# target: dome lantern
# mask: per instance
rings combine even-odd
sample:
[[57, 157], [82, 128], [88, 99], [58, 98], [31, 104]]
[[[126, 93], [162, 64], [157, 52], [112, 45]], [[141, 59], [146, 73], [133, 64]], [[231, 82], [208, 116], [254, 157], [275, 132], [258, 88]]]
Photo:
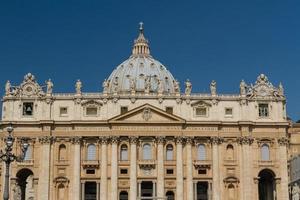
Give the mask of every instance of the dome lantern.
[[150, 50], [149, 46], [148, 41], [144, 36], [144, 33], [143, 24], [144, 23], [140, 22], [139, 34], [137, 39], [134, 40], [134, 45], [132, 51], [132, 56], [150, 56]]

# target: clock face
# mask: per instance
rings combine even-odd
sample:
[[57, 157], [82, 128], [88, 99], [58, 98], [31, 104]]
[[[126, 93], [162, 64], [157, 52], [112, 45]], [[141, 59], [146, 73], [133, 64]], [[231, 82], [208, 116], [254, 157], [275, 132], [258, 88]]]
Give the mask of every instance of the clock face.
[[267, 88], [263, 87], [262, 86], [259, 90], [259, 95], [263, 96], [267, 96], [268, 95], [268, 91]]
[[32, 94], [36, 91], [33, 90], [35, 90], [34, 86], [29, 84], [30, 85], [26, 85], [23, 90], [23, 93], [28, 96], [34, 95]]

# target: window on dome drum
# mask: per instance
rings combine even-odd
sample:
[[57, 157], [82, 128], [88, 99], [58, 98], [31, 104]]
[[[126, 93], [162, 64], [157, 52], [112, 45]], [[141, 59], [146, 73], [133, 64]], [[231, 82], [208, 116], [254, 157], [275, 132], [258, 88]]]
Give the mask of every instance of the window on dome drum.
[[23, 116], [32, 116], [33, 114], [33, 102], [27, 102], [23, 103]]
[[260, 103], [262, 104], [259, 104], [259, 117], [268, 117], [269, 115], [269, 105], [264, 103]]
[[231, 108], [225, 108], [225, 116], [229, 117], [233, 115], [233, 109]]
[[267, 144], [263, 144], [261, 148], [261, 157], [262, 161], [269, 161], [270, 159], [270, 153], [269, 146]]
[[123, 114], [127, 112], [128, 112], [128, 107], [124, 106], [122, 106], [121, 109], [121, 114]]
[[173, 160], [173, 145], [169, 144], [168, 144], [166, 148], [166, 160]]
[[86, 115], [89, 116], [97, 116], [98, 112], [98, 111], [97, 107], [87, 107], [86, 110]]
[[201, 144], [199, 144], [197, 150], [197, 160], [206, 160], [206, 150], [205, 145]]
[[207, 116], [207, 108], [205, 107], [197, 107], [199, 108], [195, 108], [195, 112], [196, 116], [201, 116], [199, 117]]
[[123, 161], [127, 161], [128, 159], [128, 149], [127, 145], [123, 144], [121, 147], [120, 154], [120, 160]]
[[173, 107], [166, 107], [166, 112], [169, 114], [173, 114]]
[[149, 144], [144, 144], [143, 147], [143, 159], [146, 160], [151, 160], [152, 158], [151, 149], [151, 145]]
[[96, 146], [93, 144], [89, 144], [87, 147], [87, 160], [96, 160]]
[[24, 161], [28, 161], [32, 159], [32, 147], [33, 146], [29, 145], [25, 153]]
[[68, 108], [66, 107], [60, 107], [60, 116], [67, 116], [68, 114]]

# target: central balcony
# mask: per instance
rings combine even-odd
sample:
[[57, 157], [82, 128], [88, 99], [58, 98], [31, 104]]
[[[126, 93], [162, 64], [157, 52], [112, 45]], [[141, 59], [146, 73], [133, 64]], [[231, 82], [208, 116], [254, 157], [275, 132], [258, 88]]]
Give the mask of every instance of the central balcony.
[[100, 161], [98, 160], [83, 160], [82, 163], [82, 165], [84, 169], [89, 168], [99, 168], [100, 164]]
[[194, 159], [193, 164], [195, 168], [196, 169], [211, 168], [211, 164], [212, 164], [211, 160], [195, 160]]
[[140, 168], [143, 169], [154, 169], [156, 164], [156, 161], [154, 160], [139, 160], [138, 163]]

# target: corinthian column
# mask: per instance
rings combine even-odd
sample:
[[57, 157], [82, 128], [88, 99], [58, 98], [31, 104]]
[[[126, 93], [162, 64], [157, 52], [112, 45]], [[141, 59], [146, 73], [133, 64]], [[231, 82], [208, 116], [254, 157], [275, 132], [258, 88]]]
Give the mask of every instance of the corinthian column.
[[251, 144], [252, 144], [254, 140], [253, 138], [248, 136], [246, 136], [238, 138], [238, 142], [242, 145], [243, 165], [243, 172], [240, 173], [243, 175], [243, 181], [244, 185], [243, 190], [243, 194], [244, 200], [253, 200], [253, 199], [254, 193], [253, 195], [254, 190], [253, 189], [254, 185], [254, 181], [253, 179], [254, 177], [252, 173], [252, 169], [253, 165], [251, 153]]
[[165, 196], [164, 191], [164, 147], [165, 137], [161, 136], [157, 137], [157, 161], [158, 159], [157, 166], [157, 197], [161, 198]]
[[112, 149], [111, 156], [111, 200], [117, 200], [118, 198], [118, 154], [117, 147], [119, 139], [118, 137], [114, 136], [112, 137], [111, 138]]
[[212, 161], [213, 179], [213, 200], [220, 200], [221, 191], [220, 184], [220, 176], [219, 159], [219, 144], [221, 144], [223, 140], [222, 138], [218, 137], [213, 137], [211, 138], [212, 148]]
[[187, 185], [187, 199], [193, 199], [193, 172], [192, 155], [192, 149], [193, 139], [192, 137], [188, 137], [186, 141], [186, 149], [187, 157], [186, 155], [187, 172], [187, 179], [186, 177]]
[[182, 154], [184, 138], [182, 137], [177, 137], [176, 140], [176, 176], [176, 199], [179, 200], [183, 200], [183, 165], [183, 161]]
[[130, 142], [130, 194], [129, 199], [132, 200], [136, 200], [137, 196], [137, 145], [138, 137], [131, 137], [129, 138]]
[[81, 186], [80, 179], [80, 174], [81, 162], [80, 164], [81, 158], [80, 148], [81, 144], [81, 138], [79, 137], [75, 137], [71, 139], [71, 141], [73, 145], [74, 150], [73, 159], [73, 177], [72, 190], [72, 194], [73, 200], [80, 200], [80, 184]]
[[107, 199], [108, 195], [107, 194], [107, 151], [108, 137], [102, 137], [101, 139], [100, 137], [101, 147], [101, 174], [100, 191], [100, 199]]
[[49, 193], [50, 173], [50, 146], [53, 139], [51, 136], [47, 136], [39, 138], [39, 142], [41, 143], [41, 158], [40, 163], [39, 174], [40, 180], [39, 178], [38, 193], [38, 199], [43, 200], [49, 200]]
[[280, 192], [278, 196], [278, 199], [289, 199], [288, 192], [288, 181], [287, 156], [287, 146], [289, 143], [289, 142], [288, 138], [284, 137], [279, 139], [278, 138], [279, 150], [280, 175], [281, 179], [280, 184]]

